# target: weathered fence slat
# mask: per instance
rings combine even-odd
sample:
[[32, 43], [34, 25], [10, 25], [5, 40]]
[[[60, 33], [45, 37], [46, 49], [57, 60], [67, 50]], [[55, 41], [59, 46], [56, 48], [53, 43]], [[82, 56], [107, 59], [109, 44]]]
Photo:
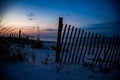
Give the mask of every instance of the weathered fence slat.
[[65, 28], [63, 32], [63, 35], [61, 32], [62, 36], [61, 43], [60, 47], [61, 45], [61, 50], [62, 48], [64, 39], [65, 35], [65, 34], [67, 31], [66, 32], [67, 25], [66, 23]]
[[[74, 63], [76, 63], [77, 59], [77, 57], [80, 46], [79, 47], [80, 42], [79, 39], [78, 40], [77, 49], [76, 48], [75, 55], [76, 53]], [[81, 30], [83, 34], [83, 30], [79, 29], [78, 36], [78, 39], [80, 37], [80, 36]]]
[[115, 49], [116, 51], [117, 46], [114, 45], [117, 45], [117, 41], [118, 39], [116, 35], [115, 37], [115, 42], [114, 40], [113, 50], [112, 50], [110, 62], [108, 66], [112, 68], [112, 65], [114, 61], [113, 62], [115, 54]]
[[96, 42], [98, 34], [96, 32], [95, 38], [93, 44], [93, 48], [92, 46], [93, 50], [92, 48], [92, 53], [91, 53], [93, 56], [96, 45]]
[[119, 61], [120, 57], [120, 45], [119, 47], [120, 43], [120, 37], [117, 39], [119, 40], [118, 43], [119, 41], [118, 46], [118, 50], [116, 52], [117, 56], [116, 54], [116, 59], [115, 63], [116, 67], [119, 63], [120, 66], [119, 62], [120, 60]]
[[100, 68], [101, 60], [100, 62], [101, 59], [100, 58], [101, 52], [102, 54], [104, 40], [104, 34], [101, 41], [100, 51], [99, 49], [98, 55], [96, 59], [97, 59], [95, 63], [96, 67], [97, 65], [97, 61], [99, 65], [98, 65]]
[[88, 32], [85, 32], [82, 45], [81, 48], [82, 46], [80, 53], [79, 60], [78, 58], [78, 63], [80, 63], [81, 58], [84, 47], [86, 37], [86, 33]]
[[87, 51], [89, 40], [90, 36], [90, 32], [88, 32], [88, 37], [85, 38], [87, 38], [86, 43], [85, 49], [83, 53], [84, 53], [82, 58], [82, 62], [85, 63], [84, 59]]
[[80, 36], [80, 39], [78, 44], [77, 55], [76, 53], [75, 63], [79, 63], [77, 61], [78, 57], [77, 59], [79, 51], [81, 44], [84, 31], [83, 29]]
[[89, 46], [88, 55], [89, 55], [91, 50], [93, 38], [94, 37], [94, 33], [92, 33], [92, 35], [90, 39], [91, 39], [90, 42]]
[[73, 36], [71, 46], [69, 55], [68, 59], [68, 63], [70, 63], [70, 59], [72, 54], [74, 44], [74, 40], [76, 35], [77, 28], [76, 28]]
[[109, 65], [109, 60], [110, 60], [113, 47], [115, 38], [112, 37], [111, 47], [109, 51], [108, 57], [106, 59], [107, 62], [105, 63], [105, 67], [109, 68], [108, 63]]
[[[101, 66], [104, 67], [106, 67], [103, 65], [107, 62], [106, 59], [108, 57], [108, 53], [110, 49], [112, 40], [112, 37], [110, 37], [109, 42], [109, 44], [104, 46], [104, 59], [102, 61]], [[107, 47], [108, 47], [108, 48], [107, 49]]]
[[72, 26], [69, 25], [67, 34], [65, 40], [63, 48], [61, 55], [60, 63], [61, 61], [62, 63], [63, 56], [65, 52], [65, 48], [67, 43], [68, 35], [69, 35], [68, 32], [70, 31], [70, 27]]
[[101, 36], [102, 35], [99, 35], [98, 40], [98, 42], [95, 55], [94, 56], [94, 57], [92, 62], [93, 66], [96, 60], [96, 58], [100, 49]]
[[64, 48], [66, 44], [64, 44], [64, 39], [66, 38], [64, 38], [66, 34], [67, 30], [66, 32], [67, 28], [67, 24], [66, 23], [65, 28], [61, 28], [64, 29], [63, 34], [61, 33], [62, 34], [61, 45], [60, 44], [61, 48], [60, 57], [60, 63], [63, 57], [64, 52], [63, 54], [64, 51]]
[[75, 42], [75, 45], [73, 53], [73, 57], [71, 63], [73, 63], [75, 57], [77, 45], [79, 37], [80, 31], [80, 30], [79, 28], [77, 38]]
[[[67, 49], [65, 56], [65, 58], [64, 62], [65, 64], [67, 59], [69, 48], [70, 44], [73, 32], [74, 28], [73, 26], [72, 29], [70, 33], [70, 38], [68, 42], [68, 45], [66, 49]], [[69, 27], [70, 27], [70, 26], [69, 25]]]
[[115, 55], [113, 65], [115, 65], [111, 67], [114, 68], [116, 65], [118, 53], [120, 46], [119, 47], [120, 43], [119, 35], [117, 35], [117, 47], [115, 53]]

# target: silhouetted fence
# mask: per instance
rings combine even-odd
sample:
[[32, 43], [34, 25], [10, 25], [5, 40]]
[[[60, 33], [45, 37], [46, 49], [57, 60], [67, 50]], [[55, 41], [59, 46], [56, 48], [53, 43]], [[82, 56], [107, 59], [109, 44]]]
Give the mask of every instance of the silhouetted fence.
[[120, 39], [119, 35], [115, 35], [112, 37], [105, 37], [105, 35], [101, 35], [96, 33], [92, 33], [84, 31], [84, 29], [75, 28], [74, 26], [68, 25], [63, 25], [63, 18], [59, 18], [58, 36], [57, 41], [56, 59], [56, 62], [61, 63], [65, 63], [72, 64], [70, 63], [83, 64], [89, 64], [100, 67], [109, 68], [113, 68], [120, 64]]

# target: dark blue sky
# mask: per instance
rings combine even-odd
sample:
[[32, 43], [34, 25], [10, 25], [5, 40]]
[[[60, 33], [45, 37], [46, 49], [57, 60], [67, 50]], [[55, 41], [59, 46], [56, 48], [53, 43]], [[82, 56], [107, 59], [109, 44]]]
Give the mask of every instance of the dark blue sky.
[[[119, 0], [13, 0], [11, 3], [11, 4], [7, 10], [8, 10], [8, 17], [6, 17], [7, 20], [9, 24], [13, 25], [17, 25], [17, 24], [23, 26], [36, 26], [36, 25], [40, 26], [40, 29], [57, 29], [57, 21], [59, 16], [62, 16], [64, 19], [64, 23], [66, 23], [82, 28], [94, 28], [94, 30], [100, 28], [102, 28], [100, 32], [102, 32], [102, 30], [103, 29], [105, 29], [104, 34], [107, 30], [108, 32], [112, 31], [112, 28], [110, 27], [104, 27], [108, 25], [105, 25], [99, 26], [99, 24], [104, 24], [104, 23], [109, 25], [109, 24], [113, 23], [116, 25], [114, 26], [113, 24], [114, 29], [119, 29], [118, 23], [117, 26], [115, 23], [120, 21], [120, 19], [119, 10], [120, 10], [119, 3], [120, 5]], [[17, 18], [18, 19], [19, 17], [19, 22], [15, 22]], [[119, 32], [118, 30], [114, 30], [113, 32]], [[98, 25], [96, 26], [90, 26], [92, 25]], [[22, 25], [21, 24], [22, 22]]]
[[54, 12], [64, 12], [69, 13], [67, 14], [62, 13], [64, 14], [62, 15], [70, 16], [69, 14], [73, 14], [76, 14], [77, 16], [82, 15], [87, 17], [102, 18], [108, 20], [106, 19], [111, 19], [115, 20], [119, 18], [116, 18], [120, 15], [118, 15], [119, 7], [118, 9], [119, 5], [119, 4], [117, 0], [15, 0], [14, 3], [18, 4], [25, 7], [32, 7], [38, 9], [42, 9], [40, 8], [47, 10], [52, 10]]
[[[31, 13], [35, 13], [34, 14], [38, 15], [37, 12], [34, 11], [37, 10], [41, 11], [41, 9], [47, 13], [54, 13], [54, 15], [59, 16], [70, 17], [74, 17], [78, 19], [78, 20], [82, 20], [79, 18], [84, 18], [83, 20], [84, 22], [89, 24], [89, 23], [91, 20], [95, 22], [95, 23], [98, 22], [98, 23], [101, 22], [105, 22], [118, 20], [120, 16], [118, 15], [119, 13], [118, 14], [119, 8], [119, 4], [117, 0], [13, 0], [13, 4], [14, 8], [16, 6], [20, 6], [27, 9], [28, 7], [28, 9], [32, 8]], [[33, 12], [32, 11], [33, 9]]]

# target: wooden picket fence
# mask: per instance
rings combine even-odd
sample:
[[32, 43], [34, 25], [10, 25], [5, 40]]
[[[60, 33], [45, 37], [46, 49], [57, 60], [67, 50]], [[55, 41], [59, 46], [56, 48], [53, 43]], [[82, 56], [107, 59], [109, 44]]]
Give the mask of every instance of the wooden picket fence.
[[119, 35], [115, 35], [112, 37], [105, 37], [105, 35], [101, 35], [96, 33], [92, 33], [88, 32], [83, 29], [80, 29], [70, 25], [65, 24], [64, 26], [63, 22], [63, 18], [61, 16], [59, 19], [58, 34], [57, 43], [56, 58], [56, 62], [59, 63], [65, 63], [69, 64], [73, 63], [80, 64], [89, 64], [95, 66], [106, 68], [113, 68], [119, 65], [120, 65], [120, 39]]

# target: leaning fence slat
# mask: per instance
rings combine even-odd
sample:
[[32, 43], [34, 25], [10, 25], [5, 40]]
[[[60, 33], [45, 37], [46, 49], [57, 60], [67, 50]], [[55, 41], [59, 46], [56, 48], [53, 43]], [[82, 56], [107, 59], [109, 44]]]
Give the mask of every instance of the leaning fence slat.
[[72, 53], [74, 44], [74, 40], [76, 35], [77, 28], [76, 28], [74, 33], [71, 45], [70, 51], [68, 59], [68, 62], [69, 64], [70, 60]]
[[115, 53], [115, 51], [117, 47], [117, 45], [116, 47], [118, 39], [115, 35], [114, 45], [113, 46], [113, 50], [111, 54], [111, 59], [110, 60], [109, 67], [113, 66], [114, 59]]
[[120, 46], [119, 47], [120, 44], [119, 35], [117, 35], [117, 46], [116, 44], [117, 47], [115, 53], [114, 61], [113, 66], [114, 64], [113, 69], [114, 67], [115, 66], [116, 66], [117, 59]]
[[[109, 44], [104, 46], [104, 59], [102, 61], [101, 66], [104, 67], [106, 67], [103, 65], [107, 63], [106, 59], [108, 56], [111, 45], [112, 39], [112, 37], [110, 37], [109, 42]], [[108, 47], [108, 48], [107, 49], [107, 47]]]
[[62, 49], [63, 43], [66, 31], [67, 25], [66, 23], [62, 36], [61, 45], [60, 44], [61, 47], [61, 51]]
[[68, 44], [66, 49], [67, 49], [65, 56], [64, 64], [65, 63], [66, 63], [67, 58], [69, 49], [72, 36], [74, 28], [73, 26], [72, 29], [73, 30], [71, 30], [69, 39]]
[[92, 37], [89, 39], [91, 39], [90, 42], [88, 52], [88, 56], [90, 54], [91, 46], [92, 48], [92, 43], [94, 35], [94, 33], [92, 33]]
[[97, 66], [97, 62], [99, 62], [99, 65], [98, 65], [100, 68], [101, 61], [100, 60], [100, 56], [102, 52], [103, 48], [104, 39], [104, 35], [103, 35], [101, 44], [99, 52], [97, 58], [96, 57], [97, 61], [95, 62], [95, 66]]
[[108, 63], [109, 65], [109, 59], [110, 61], [112, 50], [113, 50], [114, 40], [115, 40], [112, 36], [112, 41], [110, 51], [109, 49], [109, 53], [108, 54], [107, 52], [108, 56], [106, 60], [107, 61], [105, 65], [106, 69], [108, 67], [109, 69]]
[[80, 31], [80, 30], [79, 28], [77, 38], [75, 42], [75, 45], [73, 53], [74, 51], [73, 56], [71, 63], [73, 63], [75, 54], [76, 54], [76, 50], [79, 37]]
[[[75, 52], [76, 55], [75, 56], [74, 64], [75, 62], [76, 64], [78, 53], [80, 46], [79, 47], [80, 43], [80, 40], [79, 40], [81, 33], [82, 35], [84, 31], [83, 30], [79, 29], [80, 30], [78, 34], [78, 41], [77, 48]], [[82, 31], [82, 33], [80, 32]]]
[[65, 40], [63, 48], [61, 55], [60, 62], [62, 62], [63, 56], [65, 52], [65, 49], [67, 42], [70, 29], [71, 26], [69, 25], [67, 34]]
[[77, 59], [79, 58], [77, 58], [79, 54], [78, 55], [81, 44], [84, 31], [83, 29], [80, 36], [79, 44], [78, 42], [78, 47], [75, 59], [75, 63], [77, 63]]
[[93, 56], [94, 52], [96, 45], [97, 36], [98, 34], [96, 33], [94, 42], [93, 45], [92, 54]]
[[82, 62], [85, 63], [84, 59], [87, 51], [89, 40], [90, 36], [90, 32], [88, 32], [88, 36], [85, 38], [87, 38], [86, 42], [86, 46], [84, 52], [83, 53]]
[[120, 65], [120, 50], [118, 53], [117, 64], [116, 63], [117, 66]]
[[78, 65], [80, 63], [81, 57], [83, 53], [84, 46], [86, 37], [87, 32], [85, 32], [83, 40], [82, 47], [80, 53], [80, 54], [78, 61]]
[[118, 56], [119, 57], [117, 61], [117, 65], [120, 65], [120, 50]]
[[101, 42], [100, 38], [101, 40], [101, 35], [99, 35], [98, 40], [96, 51], [96, 52], [93, 59], [92, 63], [94, 66], [94, 64], [96, 60], [96, 58], [100, 49], [100, 40]]

